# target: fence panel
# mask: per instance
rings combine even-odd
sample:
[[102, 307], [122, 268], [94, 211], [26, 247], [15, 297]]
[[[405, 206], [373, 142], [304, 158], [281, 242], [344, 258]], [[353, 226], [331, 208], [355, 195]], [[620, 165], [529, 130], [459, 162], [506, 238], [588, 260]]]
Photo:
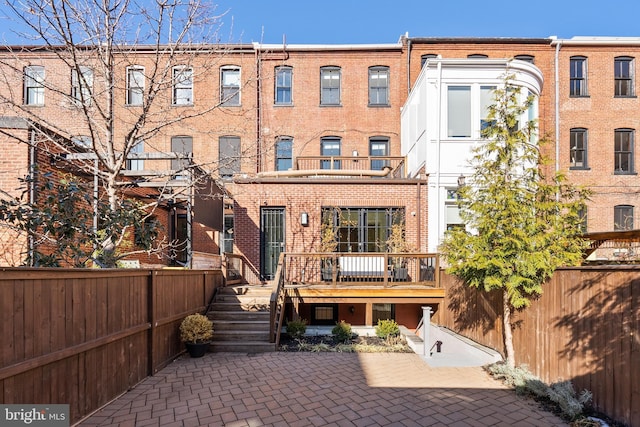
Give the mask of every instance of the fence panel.
[[5, 268], [0, 270], [0, 331], [3, 344], [0, 351], [0, 403], [69, 404], [72, 423], [89, 414], [163, 367], [183, 351], [178, 334], [178, 325], [183, 317], [194, 312], [202, 312], [217, 287], [223, 285], [222, 272], [217, 270], [146, 270], [136, 269], [104, 270], [82, 270]]
[[[619, 421], [632, 426], [640, 426], [640, 312], [640, 266], [599, 266], [558, 270], [545, 286], [543, 295], [532, 303], [531, 307], [517, 314], [515, 320], [514, 341], [517, 365], [527, 365], [532, 372], [548, 383], [570, 379], [577, 390], [588, 389], [593, 393], [593, 403], [596, 409]], [[439, 323], [476, 341], [504, 353], [504, 348], [500, 316], [502, 312], [500, 293], [488, 294], [464, 286], [455, 278], [441, 272], [441, 284], [446, 290], [446, 298], [437, 318]]]

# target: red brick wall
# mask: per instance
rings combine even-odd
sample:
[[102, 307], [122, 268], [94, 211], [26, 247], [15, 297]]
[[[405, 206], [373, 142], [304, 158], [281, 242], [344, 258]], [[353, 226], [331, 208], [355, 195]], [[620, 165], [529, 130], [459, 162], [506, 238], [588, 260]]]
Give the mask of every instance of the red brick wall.
[[[587, 46], [563, 45], [560, 51], [559, 63], [560, 81], [560, 165], [572, 182], [590, 187], [594, 191], [588, 206], [588, 231], [606, 231], [614, 229], [614, 206], [620, 204], [634, 205], [634, 228], [640, 228], [640, 187], [637, 173], [626, 175], [614, 174], [614, 129], [619, 128], [630, 128], [635, 130], [635, 146], [634, 161], [636, 173], [640, 167], [640, 152], [638, 145], [640, 134], [640, 101], [636, 96], [623, 98], [614, 97], [614, 58], [618, 56], [630, 56], [636, 58], [636, 66], [640, 53], [640, 46], [603, 46], [599, 47]], [[585, 127], [588, 131], [588, 170], [569, 170], [570, 128]], [[587, 73], [588, 97], [569, 97], [569, 62], [571, 56], [587, 56]], [[636, 68], [635, 94], [640, 90]]]
[[[360, 180], [356, 179], [341, 178], [337, 179], [266, 180], [258, 183], [245, 182], [234, 185], [235, 213], [234, 235], [237, 252], [243, 254], [258, 268], [260, 261], [260, 207], [285, 207], [286, 238], [286, 252], [316, 252], [319, 243], [322, 207], [404, 207], [406, 214], [407, 241], [422, 251], [426, 250], [427, 231], [426, 222], [427, 202], [425, 181], [411, 180], [371, 179]], [[300, 215], [303, 211], [309, 214], [309, 227], [300, 226]]]
[[[326, 136], [336, 136], [341, 138], [342, 155], [350, 156], [355, 149], [361, 156], [369, 154], [369, 138], [375, 136], [389, 137], [390, 155], [400, 156], [400, 111], [407, 94], [405, 62], [402, 52], [400, 48], [391, 50], [363, 50], [293, 51], [287, 52], [286, 60], [264, 61], [262, 65], [261, 127], [264, 144], [264, 165], [262, 170], [274, 170], [274, 144], [279, 136], [288, 136], [294, 139], [293, 157], [320, 155], [320, 138]], [[373, 66], [389, 66], [389, 106], [368, 107], [368, 69]], [[341, 68], [341, 106], [320, 105], [320, 67], [335, 66]], [[292, 106], [274, 106], [274, 71], [276, 66], [289, 66], [293, 68]]]
[[[2, 191], [0, 198], [4, 199], [20, 197], [22, 190], [19, 179], [28, 175], [29, 171], [29, 147], [15, 139], [0, 133], [0, 146], [2, 146], [2, 153], [0, 156], [0, 188]], [[24, 258], [24, 254], [27, 249], [27, 236], [23, 233], [18, 232], [2, 224], [0, 226], [0, 266], [12, 266], [21, 265]], [[24, 139], [28, 138], [28, 134], [27, 130], [11, 130], [20, 138]], [[7, 128], [3, 131], [9, 131]]]

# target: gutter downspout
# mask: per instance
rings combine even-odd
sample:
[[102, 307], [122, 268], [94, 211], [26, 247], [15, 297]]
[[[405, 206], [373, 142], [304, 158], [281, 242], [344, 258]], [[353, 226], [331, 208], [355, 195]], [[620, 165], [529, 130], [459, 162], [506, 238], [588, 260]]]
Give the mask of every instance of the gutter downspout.
[[410, 67], [411, 59], [411, 39], [407, 37], [407, 90], [407, 95], [409, 95], [411, 91], [411, 71]]
[[[440, 187], [441, 181], [441, 130], [442, 102], [442, 62], [438, 60], [437, 98], [437, 119], [436, 152], [436, 199], [436, 205], [438, 209], [436, 230], [437, 230], [436, 242], [439, 241], [442, 232], [441, 227], [443, 213], [443, 206], [441, 206], [441, 191]], [[430, 251], [429, 246], [426, 250]]]
[[559, 101], [559, 52], [561, 48], [562, 41], [557, 41], [556, 45], [555, 56], [555, 123], [555, 172], [557, 173], [559, 170], [559, 165], [560, 147], [559, 143], [560, 133], [560, 124]]

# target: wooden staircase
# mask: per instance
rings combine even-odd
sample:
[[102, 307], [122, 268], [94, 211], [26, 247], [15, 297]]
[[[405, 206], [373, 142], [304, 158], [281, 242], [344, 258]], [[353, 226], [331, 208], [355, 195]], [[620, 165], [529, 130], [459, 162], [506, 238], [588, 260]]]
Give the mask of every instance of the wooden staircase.
[[258, 353], [275, 351], [275, 344], [270, 342], [269, 336], [270, 326], [270, 307], [271, 287], [245, 284], [220, 288], [207, 314], [213, 322], [214, 332], [213, 340], [208, 349], [213, 352], [225, 352]]

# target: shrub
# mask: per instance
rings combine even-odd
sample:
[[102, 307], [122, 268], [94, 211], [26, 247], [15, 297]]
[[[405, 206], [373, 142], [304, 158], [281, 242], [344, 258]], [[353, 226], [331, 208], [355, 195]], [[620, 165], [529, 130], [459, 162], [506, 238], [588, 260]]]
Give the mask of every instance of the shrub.
[[342, 343], [346, 342], [351, 339], [352, 335], [351, 329], [351, 325], [343, 320], [338, 323], [334, 326], [332, 330], [332, 334], [337, 341]]
[[292, 320], [287, 322], [286, 329], [286, 333], [292, 338], [296, 338], [296, 339], [301, 337], [305, 334], [306, 330], [307, 321], [304, 319], [299, 319], [297, 320]]
[[565, 419], [573, 420], [579, 417], [583, 412], [585, 407], [591, 400], [592, 396], [591, 392], [584, 390], [578, 395], [576, 393], [570, 381], [562, 381], [548, 385], [532, 374], [525, 366], [519, 367], [510, 367], [506, 364], [502, 363], [495, 363], [487, 367], [490, 374], [496, 378], [500, 379], [506, 384], [515, 387], [517, 392], [522, 393], [530, 393], [538, 398], [547, 399], [557, 405], [560, 412]]
[[180, 337], [183, 342], [198, 343], [206, 342], [213, 337], [213, 323], [205, 316], [201, 314], [194, 314], [186, 317], [182, 322], [180, 326]]
[[399, 325], [393, 320], [386, 320], [379, 320], [375, 330], [376, 335], [380, 338], [387, 339], [390, 337], [394, 337], [400, 335]]

